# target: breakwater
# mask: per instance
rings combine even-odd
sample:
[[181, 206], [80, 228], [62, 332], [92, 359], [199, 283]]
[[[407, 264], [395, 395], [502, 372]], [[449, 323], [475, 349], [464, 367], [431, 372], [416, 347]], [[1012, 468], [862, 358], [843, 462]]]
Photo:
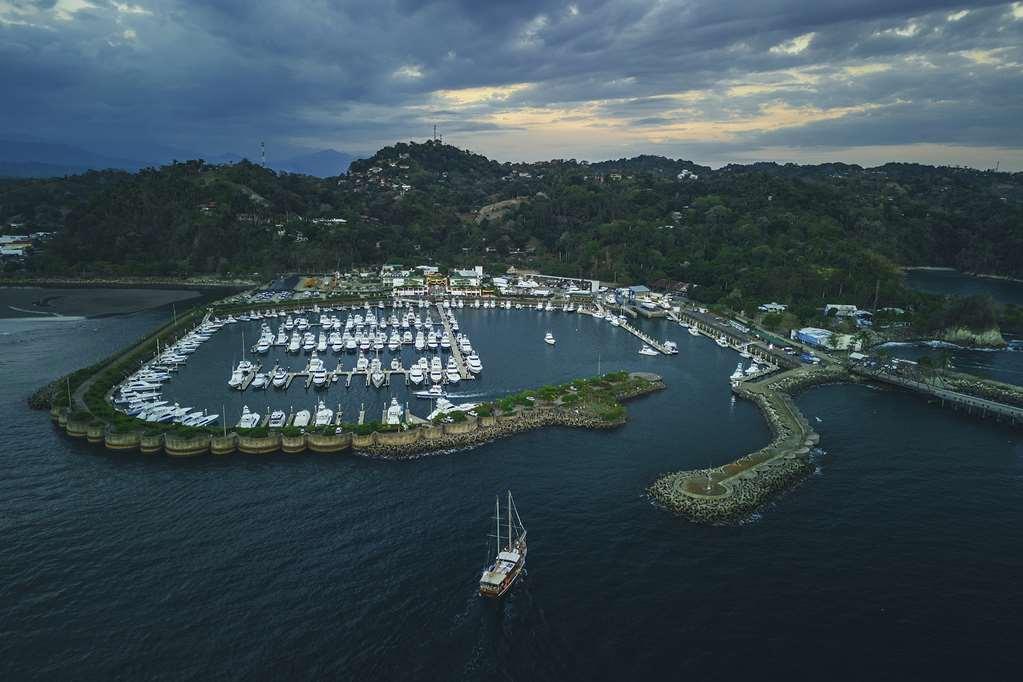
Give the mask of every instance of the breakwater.
[[662, 477], [649, 487], [649, 492], [660, 504], [696, 522], [723, 522], [748, 516], [770, 498], [798, 482], [814, 470], [809, 451], [819, 443], [819, 438], [793, 401], [791, 395], [810, 386], [846, 381], [850, 378], [844, 368], [834, 366], [825, 368], [797, 368], [758, 382], [739, 384], [733, 389], [736, 395], [754, 402], [768, 421], [774, 436], [769, 444], [728, 464], [713, 468], [675, 472]]
[[[594, 409], [593, 405], [557, 398], [526, 406], [518, 405], [488, 414], [466, 415], [464, 420], [438, 423], [428, 423], [401, 430], [385, 430], [365, 432], [261, 432], [257, 435], [239, 430], [218, 435], [207, 432], [184, 433], [151, 431], [144, 428], [124, 431], [84, 413], [73, 413], [63, 406], [50, 408], [51, 419], [70, 437], [83, 438], [114, 451], [138, 451], [144, 454], [163, 453], [172, 457], [193, 457], [205, 455], [286, 453], [331, 453], [350, 452], [387, 458], [404, 459], [476, 445], [537, 428], [556, 426], [595, 429], [611, 429], [622, 425], [627, 421], [624, 411]], [[622, 402], [666, 388], [661, 376], [645, 373], [634, 373], [619, 381], [609, 380], [604, 397]]]

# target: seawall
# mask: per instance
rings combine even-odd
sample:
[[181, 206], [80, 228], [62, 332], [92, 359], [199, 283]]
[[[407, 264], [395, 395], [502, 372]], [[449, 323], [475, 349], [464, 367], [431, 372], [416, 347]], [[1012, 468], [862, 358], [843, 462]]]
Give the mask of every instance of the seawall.
[[[595, 429], [609, 429], [624, 425], [626, 418], [604, 419], [571, 405], [542, 403], [528, 408], [523, 407], [506, 414], [473, 416], [467, 415], [464, 421], [436, 424], [426, 424], [397, 431], [286, 434], [272, 431], [261, 435], [233, 432], [221, 435], [201, 432], [187, 434], [146, 430], [142, 424], [138, 430], [123, 432], [114, 430], [101, 421], [70, 414], [66, 407], [53, 407], [50, 412], [52, 420], [70, 436], [88, 439], [115, 451], [138, 451], [145, 454], [163, 453], [171, 457], [184, 458], [208, 455], [225, 455], [237, 452], [253, 455], [277, 453], [336, 453], [349, 452], [385, 458], [404, 459], [480, 444], [532, 429], [553, 426]], [[661, 378], [650, 376], [646, 385], [615, 393], [616, 400], [625, 401], [666, 388]]]

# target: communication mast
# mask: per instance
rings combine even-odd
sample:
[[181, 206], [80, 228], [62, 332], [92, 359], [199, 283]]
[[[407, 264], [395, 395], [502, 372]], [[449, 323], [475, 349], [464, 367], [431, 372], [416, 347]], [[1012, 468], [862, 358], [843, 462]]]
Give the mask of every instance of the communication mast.
[[265, 143], [266, 142], [261, 141], [260, 145], [261, 149], [261, 166], [266, 167]]

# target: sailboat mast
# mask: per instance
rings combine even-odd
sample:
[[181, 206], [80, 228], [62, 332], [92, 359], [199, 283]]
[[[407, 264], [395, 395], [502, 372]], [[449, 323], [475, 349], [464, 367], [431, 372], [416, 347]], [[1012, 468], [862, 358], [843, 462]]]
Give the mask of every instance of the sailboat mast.
[[500, 511], [499, 496], [495, 496], [496, 519], [497, 539], [497, 546], [499, 552], [501, 545], [500, 540]]
[[507, 521], [508, 525], [508, 546], [509, 552], [512, 548], [512, 530], [511, 507], [512, 503], [510, 489], [508, 492], [508, 517]]

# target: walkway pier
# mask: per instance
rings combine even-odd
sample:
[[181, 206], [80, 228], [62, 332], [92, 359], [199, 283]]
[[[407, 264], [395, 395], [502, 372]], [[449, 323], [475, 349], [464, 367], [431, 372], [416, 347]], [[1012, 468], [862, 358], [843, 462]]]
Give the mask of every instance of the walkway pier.
[[667, 355], [671, 353], [663, 343], [655, 340], [647, 334], [641, 331], [637, 328], [626, 322], [620, 322], [619, 326], [634, 335], [648, 345], [663, 354]]
[[451, 354], [455, 361], [461, 379], [464, 380], [476, 378], [472, 373], [468, 371], [465, 361], [451, 328], [448, 316], [441, 304], [436, 304], [444, 330], [450, 341], [450, 348]]
[[870, 369], [860, 366], [854, 366], [851, 370], [853, 374], [872, 380], [902, 388], [936, 400], [943, 406], [948, 406], [985, 418], [992, 417], [998, 420], [1004, 420], [1015, 426], [1023, 426], [1023, 408], [1008, 404], [975, 396], [908, 378]]

